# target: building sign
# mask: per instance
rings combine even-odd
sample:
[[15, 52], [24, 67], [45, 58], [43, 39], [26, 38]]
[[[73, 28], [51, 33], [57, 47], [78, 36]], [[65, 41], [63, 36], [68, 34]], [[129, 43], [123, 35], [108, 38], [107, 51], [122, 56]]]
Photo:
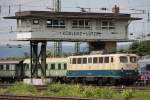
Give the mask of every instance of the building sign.
[[71, 31], [73, 32], [69, 31], [65, 31], [63, 32], [59, 32], [60, 35], [64, 35], [73, 36], [101, 36], [102, 33], [98, 32], [94, 32], [88, 31], [90, 32], [85, 32], [73, 31], [75, 32]]

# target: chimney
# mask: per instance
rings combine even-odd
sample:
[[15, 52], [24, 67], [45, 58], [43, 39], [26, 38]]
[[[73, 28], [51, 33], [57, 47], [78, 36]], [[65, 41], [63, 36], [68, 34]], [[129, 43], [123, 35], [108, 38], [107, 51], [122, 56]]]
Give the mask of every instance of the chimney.
[[112, 8], [112, 13], [118, 14], [120, 12], [120, 8], [116, 5], [115, 4]]

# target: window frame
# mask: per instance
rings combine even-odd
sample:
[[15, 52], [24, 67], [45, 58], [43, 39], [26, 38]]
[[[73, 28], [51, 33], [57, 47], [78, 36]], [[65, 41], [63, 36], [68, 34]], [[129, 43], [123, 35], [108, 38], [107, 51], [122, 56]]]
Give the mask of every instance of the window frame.
[[66, 27], [65, 23], [65, 19], [48, 19], [47, 18], [46, 23], [47, 28], [65, 28]]
[[37, 25], [41, 22], [40, 21], [39, 19], [33, 19], [32, 25], [33, 23], [33, 25]]
[[[78, 29], [87, 29], [91, 28], [91, 21], [88, 19], [73, 19], [72, 21], [72, 25], [71, 25], [73, 29], [77, 28]], [[81, 25], [81, 23], [82, 23], [82, 24]]]

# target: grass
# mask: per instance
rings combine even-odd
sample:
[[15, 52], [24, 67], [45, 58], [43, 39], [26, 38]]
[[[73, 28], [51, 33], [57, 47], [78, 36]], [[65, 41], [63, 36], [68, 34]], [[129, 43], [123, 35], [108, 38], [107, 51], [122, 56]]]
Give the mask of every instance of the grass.
[[42, 91], [38, 92], [34, 86], [28, 85], [21, 82], [16, 82], [15, 85], [10, 87], [6, 89], [0, 89], [0, 94], [20, 95], [26, 95], [43, 96], [56, 96], [73, 97], [91, 98], [99, 99], [103, 99], [120, 100], [150, 100], [150, 90], [144, 90], [140, 91], [138, 90], [134, 90], [134, 91], [130, 89], [129, 90], [125, 90], [121, 93], [117, 93], [112, 90], [113, 89], [107, 88], [101, 88], [94, 86], [83, 86], [78, 84], [76, 85], [70, 85], [57, 83], [49, 84], [47, 90]]

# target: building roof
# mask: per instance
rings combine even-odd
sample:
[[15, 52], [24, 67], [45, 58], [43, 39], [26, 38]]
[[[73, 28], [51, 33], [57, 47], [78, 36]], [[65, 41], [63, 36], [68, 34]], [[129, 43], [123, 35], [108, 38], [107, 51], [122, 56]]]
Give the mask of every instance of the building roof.
[[3, 18], [10, 19], [16, 19], [31, 18], [71, 18], [69, 19], [74, 18], [80, 18], [95, 19], [110, 19], [125, 20], [139, 20], [142, 18], [134, 18], [129, 15], [131, 14], [115, 13], [103, 13], [87, 12], [60, 12], [44, 11], [25, 11], [21, 12], [16, 12], [15, 16], [11, 16], [5, 17]]
[[0, 60], [0, 64], [18, 64], [23, 60]]

